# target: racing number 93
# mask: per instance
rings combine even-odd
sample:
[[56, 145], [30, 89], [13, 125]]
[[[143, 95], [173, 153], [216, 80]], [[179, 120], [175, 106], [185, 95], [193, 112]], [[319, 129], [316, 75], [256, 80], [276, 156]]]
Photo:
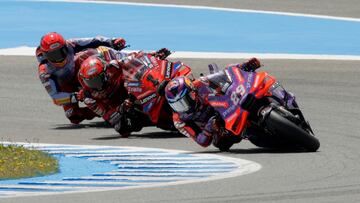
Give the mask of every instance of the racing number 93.
[[241, 97], [246, 93], [245, 87], [242, 84], [238, 86], [231, 94], [231, 101], [235, 104], [233, 105], [238, 105], [239, 102]]

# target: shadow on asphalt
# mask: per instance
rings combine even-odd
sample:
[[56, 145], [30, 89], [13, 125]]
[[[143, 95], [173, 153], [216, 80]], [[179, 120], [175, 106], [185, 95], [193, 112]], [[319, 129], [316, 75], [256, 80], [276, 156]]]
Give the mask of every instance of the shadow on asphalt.
[[123, 138], [118, 134], [111, 134], [113, 135], [104, 136], [93, 138], [91, 139], [94, 140], [110, 140], [121, 139], [125, 139], [127, 138]]
[[129, 136], [130, 139], [145, 138], [155, 139], [170, 138], [185, 138], [187, 137], [178, 132], [168, 131], [161, 131], [159, 132], [152, 132], [137, 134], [133, 134]]
[[220, 150], [216, 150], [216, 149], [206, 151], [196, 152], [197, 153], [224, 154], [270, 154], [289, 153], [311, 153], [301, 149], [290, 149], [286, 148], [278, 149], [262, 148], [258, 147], [260, 148], [239, 149], [231, 149], [228, 151], [221, 152]]
[[285, 148], [279, 149], [261, 148], [252, 148], [250, 149], [230, 149], [229, 153], [240, 154], [251, 154], [268, 153], [270, 154], [275, 153], [307, 153], [307, 151], [303, 149], [295, 149]]
[[119, 136], [121, 135], [115, 134], [116, 135], [103, 136], [95, 138], [92, 139], [95, 140], [103, 140], [122, 139], [160, 139], [179, 138], [186, 138], [185, 136], [177, 132], [166, 132], [160, 131], [162, 132], [158, 132], [140, 133], [142, 134], [138, 133], [131, 134], [128, 138], [124, 137]]
[[51, 129], [58, 130], [71, 130], [75, 129], [92, 128], [113, 128], [110, 125], [105, 122], [101, 121], [97, 121], [99, 122], [92, 122], [84, 124], [67, 124], [57, 125], [53, 128]]

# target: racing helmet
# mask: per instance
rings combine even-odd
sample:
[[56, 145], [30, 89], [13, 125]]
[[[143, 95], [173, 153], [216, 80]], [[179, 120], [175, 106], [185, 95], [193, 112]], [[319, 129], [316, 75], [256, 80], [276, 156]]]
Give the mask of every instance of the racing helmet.
[[181, 76], [173, 79], [169, 82], [165, 88], [165, 96], [170, 106], [175, 112], [184, 113], [188, 113], [196, 110], [199, 99], [198, 100], [197, 95], [194, 86], [189, 78]]
[[60, 67], [61, 68], [65, 65], [67, 61], [68, 49], [66, 44], [66, 40], [63, 37], [63, 36], [55, 32], [51, 32], [46, 34], [41, 38], [40, 45], [40, 47], [42, 51], [45, 58], [52, 64], [56, 67]]
[[100, 91], [104, 89], [104, 88], [107, 83], [106, 66], [106, 62], [102, 59], [97, 56], [91, 56], [84, 61], [82, 62], [81, 67], [79, 71], [79, 77], [82, 81], [81, 83], [87, 87], [96, 91]]

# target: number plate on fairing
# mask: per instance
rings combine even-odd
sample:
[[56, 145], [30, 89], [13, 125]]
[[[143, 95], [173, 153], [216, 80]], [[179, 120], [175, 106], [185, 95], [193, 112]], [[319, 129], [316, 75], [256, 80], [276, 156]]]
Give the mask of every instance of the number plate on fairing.
[[[223, 71], [210, 76], [210, 81], [217, 81], [217, 87], [219, 91], [220, 89], [222, 94], [217, 94], [209, 95], [209, 103], [218, 111], [225, 122], [225, 127], [236, 135], [240, 134], [244, 127], [246, 123], [248, 112], [241, 108], [241, 103], [244, 97], [251, 91], [251, 87], [254, 80], [255, 74], [243, 71], [239, 68], [235, 66], [231, 66], [233, 67], [228, 67]], [[222, 76], [218, 75], [222, 73]], [[217, 78], [216, 74], [218, 74]], [[209, 86], [211, 87], [211, 83]]]

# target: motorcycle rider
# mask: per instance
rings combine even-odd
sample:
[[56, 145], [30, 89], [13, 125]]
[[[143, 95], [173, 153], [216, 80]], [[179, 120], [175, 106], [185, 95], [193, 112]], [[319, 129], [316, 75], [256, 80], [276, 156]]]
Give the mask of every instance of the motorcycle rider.
[[[151, 122], [147, 116], [141, 112], [136, 110], [136, 105], [128, 99], [128, 94], [126, 89], [124, 86], [124, 80], [123, 69], [126, 65], [124, 61], [135, 56], [139, 53], [134, 52], [127, 55], [122, 55], [122, 57], [114, 57], [115, 53], [113, 49], [108, 49], [107, 53], [99, 55], [95, 55], [88, 58], [82, 63], [78, 76], [78, 78], [83, 88], [80, 92], [87, 107], [100, 116], [112, 126], [123, 137], [127, 137], [132, 132], [140, 131], [144, 125], [150, 125]], [[153, 53], [156, 57], [162, 57], [169, 51], [165, 48]], [[141, 120], [141, 123], [134, 124], [134, 120]]]
[[[173, 121], [176, 128], [183, 134], [188, 137], [192, 138], [195, 142], [204, 147], [208, 147], [212, 143], [217, 147], [219, 143], [218, 142], [223, 134], [219, 127], [219, 122], [216, 118], [214, 108], [208, 103], [208, 96], [211, 91], [209, 88], [209, 82], [206, 77], [202, 77], [193, 81], [185, 77], [179, 77], [170, 81], [165, 88], [165, 96], [169, 104], [173, 110]], [[233, 64], [230, 66], [237, 66], [243, 70], [248, 71], [254, 71], [261, 66], [260, 62], [257, 58], [253, 58], [242, 64]], [[234, 142], [241, 142], [241, 137], [240, 140], [234, 140]], [[236, 139], [240, 139], [237, 135]]]
[[115, 38], [111, 39], [100, 36], [93, 38], [82, 38], [65, 40], [61, 34], [54, 32], [49, 32], [42, 37], [39, 45], [36, 50], [36, 56], [39, 63], [38, 70], [39, 79], [56, 105], [62, 106], [65, 112], [66, 117], [74, 124], [78, 124], [85, 119], [89, 120], [97, 116], [91, 110], [86, 107], [79, 107], [78, 102], [77, 92], [80, 85], [77, 79], [78, 65], [83, 60], [97, 51], [87, 49], [91, 48], [96, 48], [100, 46], [107, 46], [119, 50], [124, 49], [126, 42], [123, 38]]

